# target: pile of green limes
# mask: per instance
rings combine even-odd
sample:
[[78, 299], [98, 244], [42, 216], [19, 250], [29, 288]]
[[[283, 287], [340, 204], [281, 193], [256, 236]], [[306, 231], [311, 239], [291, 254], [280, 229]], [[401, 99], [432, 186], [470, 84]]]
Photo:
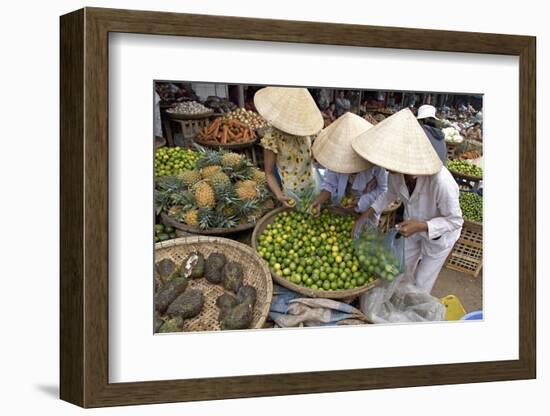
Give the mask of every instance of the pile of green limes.
[[268, 263], [273, 272], [296, 284], [319, 290], [344, 290], [362, 286], [376, 280], [373, 276], [361, 269], [359, 259], [355, 256], [351, 235], [351, 231], [354, 221], [354, 216], [337, 214], [324, 209], [319, 216], [315, 217], [307, 213], [293, 210], [284, 211], [276, 215], [274, 222], [268, 225], [258, 239], [258, 252]]
[[191, 170], [195, 168], [195, 164], [199, 157], [199, 153], [190, 149], [186, 149], [179, 147], [161, 147], [156, 150], [155, 159], [155, 176], [174, 176], [185, 170]]
[[460, 192], [459, 201], [462, 212], [463, 218], [472, 221], [479, 222], [483, 222], [483, 198], [477, 194], [473, 192]]
[[461, 174], [467, 175], [475, 177], [483, 177], [483, 172], [482, 168], [476, 165], [467, 162], [463, 160], [449, 160], [447, 164], [447, 168], [451, 171]]

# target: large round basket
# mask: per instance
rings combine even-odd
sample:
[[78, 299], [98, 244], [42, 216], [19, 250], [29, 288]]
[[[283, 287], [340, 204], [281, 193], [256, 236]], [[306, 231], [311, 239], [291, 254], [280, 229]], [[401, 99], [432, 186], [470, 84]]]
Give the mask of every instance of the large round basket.
[[166, 109], [166, 113], [170, 118], [182, 120], [197, 120], [207, 118], [213, 115], [214, 111], [213, 110], [208, 112], [197, 114], [191, 114], [181, 113], [171, 112], [167, 110]]
[[185, 232], [198, 235], [210, 235], [214, 236], [219, 235], [229, 235], [234, 234], [254, 228], [257, 222], [246, 223], [248, 224], [242, 224], [232, 228], [214, 228], [202, 229], [198, 227], [190, 226], [186, 224], [179, 222], [173, 219], [163, 212], [161, 215], [162, 222], [166, 225], [172, 226], [172, 227]]
[[480, 181], [484, 178], [480, 177], [474, 176], [461, 173], [449, 169], [450, 172], [455, 178], [462, 179], [474, 182], [476, 182]]
[[[353, 289], [328, 291], [313, 289], [292, 283], [287, 279], [279, 275], [273, 270], [270, 271], [274, 281], [282, 286], [308, 297], [317, 298], [344, 299], [354, 298], [369, 290], [378, 284], [378, 280], [376, 280], [371, 283]], [[286, 210], [292, 210], [288, 208], [282, 207], [281, 208], [277, 208], [267, 214], [257, 223], [252, 236], [251, 243], [253, 248], [257, 251], [259, 238], [267, 226], [273, 222], [277, 214]], [[344, 212], [340, 209], [336, 208], [330, 208], [331, 211], [339, 213]]]
[[[242, 265], [244, 272], [244, 283], [255, 287], [257, 294], [257, 298], [253, 313], [253, 320], [250, 328], [261, 328], [264, 324], [269, 312], [273, 290], [272, 282], [269, 270], [264, 262], [254, 250], [244, 244], [220, 237], [192, 236], [162, 242], [155, 244], [155, 262], [168, 258], [180, 265], [188, 254], [196, 250], [206, 257], [213, 252], [221, 252], [227, 257], [228, 261], [236, 261]], [[190, 279], [188, 287], [198, 289], [203, 292], [204, 300], [203, 308], [200, 314], [193, 318], [184, 320], [184, 331], [215, 331], [220, 330], [218, 319], [219, 310], [215, 303], [217, 298], [224, 293], [223, 287], [209, 282], [204, 278]]]
[[199, 145], [210, 148], [215, 149], [224, 149], [228, 150], [231, 149], [235, 150], [248, 148], [254, 146], [258, 139], [256, 138], [252, 140], [246, 142], [240, 143], [235, 143], [223, 144], [211, 141], [204, 141], [198, 138], [195, 138], [194, 141]]

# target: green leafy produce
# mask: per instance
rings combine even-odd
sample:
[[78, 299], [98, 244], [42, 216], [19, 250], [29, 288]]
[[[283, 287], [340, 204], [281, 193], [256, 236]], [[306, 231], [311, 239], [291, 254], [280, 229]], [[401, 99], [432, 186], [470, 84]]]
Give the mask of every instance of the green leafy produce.
[[164, 313], [168, 307], [180, 294], [184, 292], [187, 287], [188, 279], [184, 277], [175, 277], [159, 289], [155, 294], [155, 310], [161, 313]]
[[157, 149], [155, 155], [155, 176], [175, 176], [186, 170], [190, 170], [195, 168], [195, 164], [199, 157], [199, 152], [179, 147], [162, 147]]
[[204, 302], [204, 297], [202, 291], [195, 289], [187, 289], [176, 298], [167, 308], [166, 313], [169, 316], [178, 316], [184, 319], [195, 317], [201, 312]]
[[229, 330], [244, 329], [249, 328], [252, 321], [253, 315], [253, 310], [251, 305], [247, 303], [242, 303], [232, 308], [227, 316], [221, 321], [220, 326], [221, 330]]
[[478, 166], [467, 162], [463, 160], [449, 160], [447, 163], [447, 168], [451, 171], [461, 174], [467, 175], [480, 178], [483, 177], [483, 170]]
[[237, 293], [242, 285], [243, 277], [243, 269], [240, 263], [231, 261], [227, 263], [224, 267], [224, 272], [223, 285], [225, 289], [234, 292], [232, 293]]
[[183, 262], [181, 268], [181, 275], [188, 278], [198, 278], [203, 276], [205, 267], [205, 260], [203, 255], [199, 252], [191, 252], [186, 258]]
[[179, 270], [176, 264], [172, 260], [168, 259], [163, 259], [155, 264], [155, 269], [159, 274], [162, 280], [166, 281], [171, 279], [174, 275], [178, 273]]
[[216, 305], [219, 309], [219, 314], [218, 319], [220, 323], [225, 317], [229, 315], [232, 309], [239, 304], [239, 300], [233, 294], [229, 293], [225, 293], [218, 297], [216, 301]]
[[210, 254], [206, 260], [205, 265], [204, 277], [211, 283], [218, 284], [222, 282], [224, 276], [223, 273], [223, 269], [226, 263], [227, 259], [223, 253], [217, 253], [215, 252]]
[[183, 328], [183, 318], [178, 316], [173, 318], [172, 318], [165, 321], [164, 322], [160, 327], [158, 331], [159, 333], [163, 333], [182, 332]]
[[471, 192], [460, 192], [459, 201], [462, 212], [463, 218], [472, 221], [479, 222], [483, 222], [483, 198], [475, 193]]
[[375, 280], [373, 275], [361, 269], [359, 260], [354, 252], [351, 235], [354, 219], [352, 215], [337, 214], [325, 209], [317, 216], [293, 210], [283, 211], [275, 217], [273, 223], [268, 224], [258, 239], [258, 252], [268, 263], [273, 272], [298, 285], [320, 290], [342, 290], [363, 286]]

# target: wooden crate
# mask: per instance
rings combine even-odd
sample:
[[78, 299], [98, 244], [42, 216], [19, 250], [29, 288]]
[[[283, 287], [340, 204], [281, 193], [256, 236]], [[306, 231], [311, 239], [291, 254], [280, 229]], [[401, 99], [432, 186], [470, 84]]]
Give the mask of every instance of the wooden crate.
[[464, 221], [462, 232], [446, 262], [446, 267], [478, 278], [483, 262], [483, 232], [481, 223], [465, 220]]
[[458, 145], [457, 143], [447, 142], [446, 141], [447, 159], [451, 160], [455, 159], [456, 155], [456, 152]]

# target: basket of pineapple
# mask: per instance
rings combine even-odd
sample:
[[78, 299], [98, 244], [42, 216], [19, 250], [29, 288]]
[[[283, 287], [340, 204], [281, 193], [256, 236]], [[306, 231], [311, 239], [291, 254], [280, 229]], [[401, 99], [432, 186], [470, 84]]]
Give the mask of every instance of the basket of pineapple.
[[192, 234], [213, 235], [231, 234], [253, 228], [258, 220], [266, 213], [274, 208], [274, 200], [266, 185], [266, 175], [245, 157], [232, 152], [216, 151], [206, 149], [201, 151], [195, 169], [185, 170], [176, 176], [158, 177], [155, 184], [155, 209], [164, 224]]

